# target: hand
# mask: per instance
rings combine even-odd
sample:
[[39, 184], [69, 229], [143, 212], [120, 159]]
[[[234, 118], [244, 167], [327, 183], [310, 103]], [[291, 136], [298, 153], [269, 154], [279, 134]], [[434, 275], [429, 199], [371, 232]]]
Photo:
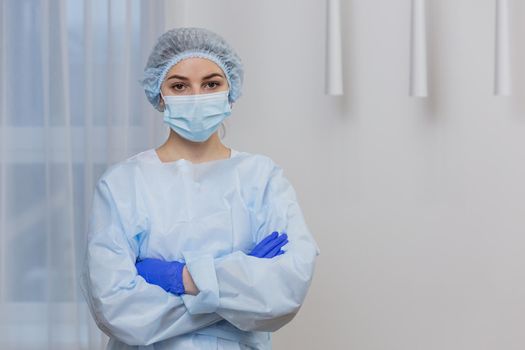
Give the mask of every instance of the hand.
[[286, 232], [279, 236], [278, 232], [275, 231], [269, 235], [256, 245], [248, 255], [249, 255], [261, 258], [271, 258], [286, 253], [281, 248], [288, 243]]
[[169, 262], [157, 259], [147, 258], [136, 262], [136, 267], [138, 274], [144, 278], [147, 282], [161, 287], [166, 291], [177, 295], [181, 295], [185, 293], [185, 290], [183, 280], [183, 269], [186, 264], [176, 261]]

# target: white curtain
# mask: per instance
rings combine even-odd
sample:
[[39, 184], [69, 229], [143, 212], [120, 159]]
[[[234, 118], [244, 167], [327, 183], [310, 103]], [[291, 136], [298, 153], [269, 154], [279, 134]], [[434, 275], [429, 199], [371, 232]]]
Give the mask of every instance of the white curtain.
[[78, 285], [78, 280], [94, 183], [109, 164], [161, 143], [166, 134], [160, 114], [148, 105], [138, 81], [150, 50], [159, 34], [164, 30], [164, 1], [113, 0], [1, 0], [0, 5], [0, 335], [0, 349], [53, 349], [99, 349], [105, 347], [106, 337], [96, 328], [86, 307]]

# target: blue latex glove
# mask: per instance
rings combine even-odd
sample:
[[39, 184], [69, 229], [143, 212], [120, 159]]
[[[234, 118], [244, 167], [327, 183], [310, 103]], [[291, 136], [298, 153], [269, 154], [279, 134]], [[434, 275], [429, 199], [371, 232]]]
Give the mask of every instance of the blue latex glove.
[[138, 274], [144, 278], [147, 282], [161, 287], [166, 291], [177, 295], [181, 295], [185, 293], [182, 274], [185, 263], [183, 263], [176, 261], [169, 262], [157, 259], [147, 258], [136, 262], [136, 267]]
[[249, 255], [261, 258], [272, 258], [279, 255], [284, 254], [284, 252], [281, 248], [288, 243], [287, 234], [285, 233], [279, 235], [277, 231], [275, 231], [269, 235], [256, 245], [248, 255]]
[[[185, 293], [182, 276], [182, 272], [185, 264], [177, 261], [170, 262], [152, 258], [147, 258], [136, 262], [136, 267], [138, 274], [144, 278], [147, 282], [161, 287], [166, 291], [177, 295], [181, 295]], [[249, 255], [261, 258], [271, 258], [286, 253], [281, 248], [288, 243], [287, 234], [279, 235], [276, 231], [266, 237], [253, 248]]]

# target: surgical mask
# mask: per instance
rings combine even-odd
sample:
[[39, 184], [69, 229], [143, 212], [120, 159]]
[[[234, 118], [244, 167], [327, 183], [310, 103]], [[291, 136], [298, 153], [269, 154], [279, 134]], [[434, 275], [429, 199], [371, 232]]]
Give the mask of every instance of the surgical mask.
[[165, 104], [164, 115], [164, 122], [170, 126], [170, 128], [186, 139], [195, 142], [204, 142], [216, 131], [224, 119], [231, 115], [231, 107], [228, 98], [228, 91], [216, 92], [218, 93], [201, 94], [178, 96], [162, 96]]

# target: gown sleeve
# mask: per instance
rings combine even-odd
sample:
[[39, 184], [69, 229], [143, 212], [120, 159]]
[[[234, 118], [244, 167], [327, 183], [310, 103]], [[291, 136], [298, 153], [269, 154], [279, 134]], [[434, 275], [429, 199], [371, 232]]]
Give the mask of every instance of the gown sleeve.
[[258, 194], [248, 206], [252, 213], [253, 231], [256, 243], [273, 231], [285, 231], [288, 235], [289, 243], [283, 247], [286, 253], [270, 259], [252, 257], [241, 251], [237, 251], [219, 258], [183, 252], [188, 268], [200, 292], [197, 296], [183, 295], [183, 299], [191, 314], [201, 314], [215, 312], [239, 329], [246, 331], [275, 331], [290, 321], [301, 307], [312, 279], [316, 257], [319, 253], [319, 249], [306, 224], [293, 187], [282, 173], [282, 169], [273, 163], [268, 176], [261, 181], [262, 186], [254, 186]]
[[114, 186], [115, 180], [110, 187], [107, 181], [101, 178], [95, 190], [85, 259], [81, 276], [81, 288], [86, 299], [90, 310], [99, 328], [109, 336], [130, 345], [148, 345], [172, 337], [191, 332], [222, 320], [218, 314], [213, 313], [194, 315], [189, 313], [181, 298], [165, 291], [156, 285], [149, 284], [137, 273], [135, 265], [141, 243], [148, 229], [147, 222], [138, 218], [145, 217], [141, 212], [140, 201], [133, 198], [134, 194], [118, 195], [112, 194], [112, 188], [120, 186], [128, 186], [126, 192], [120, 190], [116, 193], [133, 193], [131, 184], [124, 181]]

